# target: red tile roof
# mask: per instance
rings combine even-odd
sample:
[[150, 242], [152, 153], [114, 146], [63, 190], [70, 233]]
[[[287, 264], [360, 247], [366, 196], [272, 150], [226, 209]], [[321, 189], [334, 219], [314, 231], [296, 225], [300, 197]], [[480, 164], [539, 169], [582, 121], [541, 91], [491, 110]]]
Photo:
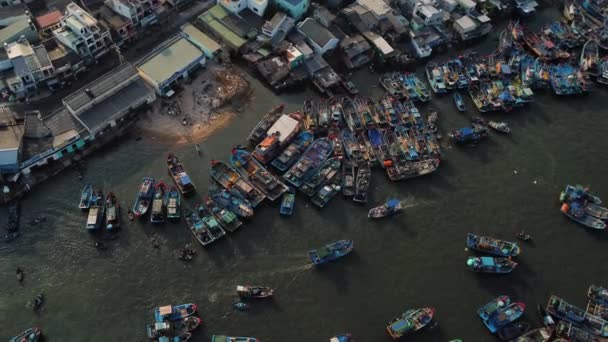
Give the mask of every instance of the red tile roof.
[[37, 17], [36, 16], [36, 21], [39, 27], [43, 28], [54, 25], [60, 21], [62, 17], [63, 16], [61, 12], [57, 10], [45, 14]]

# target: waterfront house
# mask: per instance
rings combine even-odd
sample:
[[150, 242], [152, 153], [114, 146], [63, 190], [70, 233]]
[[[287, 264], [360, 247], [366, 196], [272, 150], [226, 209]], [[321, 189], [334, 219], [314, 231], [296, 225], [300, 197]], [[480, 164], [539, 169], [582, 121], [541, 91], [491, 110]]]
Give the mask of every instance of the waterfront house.
[[103, 6], [99, 9], [97, 14], [101, 22], [105, 24], [110, 30], [112, 40], [119, 46], [121, 46], [126, 42], [131, 42], [137, 38], [137, 31], [134, 25], [130, 19], [119, 14], [113, 11], [107, 6]]
[[374, 52], [369, 42], [360, 34], [356, 34], [342, 40], [340, 43], [342, 58], [347, 68], [351, 69], [360, 67], [372, 61]]
[[9, 89], [16, 98], [23, 98], [36, 92], [41, 84], [55, 76], [55, 69], [44, 46], [40, 45], [32, 47], [26, 39], [23, 37], [18, 40], [9, 44], [5, 44], [4, 48], [12, 66], [12, 70], [6, 80]]
[[324, 27], [315, 19], [310, 17], [298, 24], [298, 29], [307, 39], [308, 44], [314, 49], [316, 53], [322, 55], [334, 49], [338, 46], [339, 40], [328, 30]]
[[303, 17], [309, 9], [310, 4], [310, 0], [274, 0], [274, 4], [280, 9], [285, 12], [291, 17], [297, 20]]
[[485, 15], [478, 13], [474, 11], [470, 11], [469, 13], [455, 20], [453, 28], [458, 34], [460, 39], [464, 41], [480, 37], [489, 33], [492, 27], [490, 18]]
[[159, 23], [159, 22], [165, 11], [163, 0], [106, 0], [105, 4], [117, 13], [129, 19], [135, 26], [144, 27]]
[[22, 141], [24, 128], [23, 124], [16, 121], [11, 111], [6, 108], [0, 108], [0, 176], [7, 174], [18, 173], [22, 147]]

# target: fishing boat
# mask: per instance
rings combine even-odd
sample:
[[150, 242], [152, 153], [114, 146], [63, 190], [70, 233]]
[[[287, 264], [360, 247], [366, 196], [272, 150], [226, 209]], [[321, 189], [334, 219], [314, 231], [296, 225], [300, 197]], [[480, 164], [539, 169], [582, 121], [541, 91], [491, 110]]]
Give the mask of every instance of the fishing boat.
[[554, 295], [552, 295], [549, 300], [545, 308], [546, 311], [553, 316], [561, 320], [564, 320], [572, 323], [579, 324], [583, 323], [585, 320], [586, 312], [582, 309], [568, 303], [561, 298]]
[[584, 226], [589, 228], [598, 230], [602, 230], [606, 228], [606, 223], [599, 219], [589, 214], [585, 209], [584, 204], [574, 201], [569, 203], [563, 203], [561, 207], [561, 211], [565, 216], [578, 223]]
[[394, 215], [398, 213], [403, 209], [402, 205], [400, 200], [395, 199], [390, 199], [382, 205], [375, 207], [370, 210], [368, 214], [368, 218], [376, 219]]
[[244, 177], [227, 164], [221, 161], [212, 160], [210, 174], [214, 180], [227, 190], [249, 202], [254, 208], [264, 200], [266, 196], [257, 188], [253, 185]]
[[608, 220], [608, 208], [597, 205], [593, 203], [588, 203], [584, 204], [584, 209], [586, 213], [596, 218], [604, 221]]
[[96, 190], [92, 196], [91, 204], [89, 210], [87, 218], [86, 229], [90, 231], [96, 230], [100, 228], [104, 218], [105, 210], [105, 199], [101, 190]]
[[401, 84], [396, 80], [391, 73], [387, 73], [380, 76], [380, 84], [391, 97], [398, 99], [402, 99], [407, 96], [405, 90]]
[[197, 310], [196, 304], [190, 303], [185, 304], [177, 305], [168, 305], [160, 307], [155, 308], [154, 310], [155, 322], [162, 322], [166, 320], [175, 321], [193, 315]]
[[354, 240], [339, 240], [339, 241], [332, 243], [326, 245], [318, 249], [307, 251], [310, 259], [314, 265], [321, 265], [340, 258], [350, 253], [354, 248]]
[[252, 145], [258, 144], [265, 136], [269, 128], [280, 118], [282, 113], [284, 109], [284, 105], [280, 104], [269, 111], [256, 125], [252, 130], [249, 135], [247, 139]]
[[341, 138], [345, 153], [349, 160], [356, 166], [362, 164], [365, 160], [362, 152], [354, 134], [350, 130], [346, 129], [342, 129], [341, 134]]
[[203, 246], [206, 246], [210, 244], [215, 240], [212, 235], [203, 222], [201, 218], [197, 212], [186, 210], [185, 213], [185, 224], [195, 237], [198, 242]]
[[330, 126], [328, 134], [328, 139], [332, 140], [333, 148], [333, 157], [341, 161], [344, 157], [344, 150], [342, 145], [342, 141], [340, 135], [340, 129], [337, 123], [332, 123]]
[[599, 54], [597, 40], [591, 39], [584, 44], [579, 61], [579, 64], [581, 71], [586, 73], [590, 76], [595, 77], [599, 76], [600, 69], [599, 68]]
[[213, 335], [212, 337], [212, 341], [210, 342], [260, 342], [259, 340], [253, 337], [233, 337], [222, 335]]
[[552, 330], [542, 327], [544, 328], [540, 328], [534, 329], [512, 340], [512, 342], [548, 342], [551, 338], [552, 334]]
[[300, 159], [283, 175], [283, 178], [295, 187], [299, 187], [314, 174], [331, 154], [333, 151], [333, 145], [329, 139], [325, 138], [321, 138], [314, 141], [304, 153]]
[[220, 239], [226, 235], [226, 231], [222, 227], [218, 220], [214, 214], [206, 205], [197, 205], [196, 210], [199, 216], [204, 227], [212, 237], [214, 241]]
[[294, 139], [286, 149], [282, 151], [280, 155], [271, 162], [271, 165], [281, 172], [285, 172], [292, 166], [293, 166], [304, 152], [312, 143], [314, 139], [314, 136], [312, 132], [307, 130], [300, 133]]
[[354, 340], [352, 340], [352, 335], [349, 333], [344, 333], [346, 334], [341, 334], [334, 336], [330, 338], [329, 342], [354, 342]]
[[302, 117], [300, 113], [296, 112], [288, 115], [283, 115], [268, 129], [266, 137], [256, 146], [252, 154], [255, 158], [263, 164], [267, 164], [276, 157], [287, 144], [296, 136], [300, 129]]
[[236, 231], [243, 223], [238, 217], [235, 213], [227, 209], [222, 208], [215, 203], [210, 197], [205, 200], [205, 205], [209, 211], [213, 214], [216, 219], [224, 229], [230, 232]]
[[291, 192], [286, 192], [283, 196], [282, 203], [281, 201], [280, 213], [281, 215], [290, 216], [294, 213], [293, 212], [295, 205], [295, 195], [294, 193], [290, 191]]
[[343, 180], [342, 193], [344, 197], [350, 197], [354, 196], [355, 192], [355, 168], [353, 164], [348, 161], [342, 162], [342, 176]]
[[120, 228], [120, 204], [117, 198], [114, 193], [110, 192], [107, 196], [105, 205], [106, 225], [107, 230], [114, 230]]
[[91, 199], [94, 190], [92, 185], [88, 184], [86, 185], [85, 185], [82, 191], [80, 200], [79, 205], [79, 209], [84, 210], [89, 209], [91, 204]]
[[514, 257], [520, 254], [520, 249], [517, 243], [507, 241], [485, 236], [479, 236], [468, 232], [467, 237], [467, 248], [481, 252], [502, 257]]
[[397, 317], [390, 321], [387, 326], [387, 330], [390, 336], [395, 340], [399, 339], [405, 335], [419, 330], [431, 323], [435, 312], [435, 308], [427, 307], [426, 308], [412, 309], [406, 310]]
[[359, 97], [355, 97], [355, 102], [358, 114], [360, 115], [363, 125], [367, 128], [373, 127], [376, 123], [372, 114], [365, 100]]
[[364, 133], [360, 133], [355, 136], [359, 145], [359, 149], [362, 151], [363, 159], [370, 162], [372, 165], [376, 164], [377, 160], [376, 156], [373, 152], [373, 149], [371, 144]]
[[428, 89], [424, 83], [413, 73], [407, 73], [406, 78], [410, 86], [410, 87], [414, 88], [415, 91], [417, 95], [417, 99], [422, 102], [427, 102], [430, 98], [430, 93]]
[[510, 305], [511, 301], [510, 297], [505, 295], [501, 295], [491, 301], [478, 309], [477, 313], [480, 318], [485, 321], [494, 315], [500, 310]]
[[531, 235], [527, 233], [523, 230], [521, 230], [515, 234], [516, 238], [523, 241], [529, 241], [532, 239]]
[[369, 97], [366, 100], [366, 104], [369, 109], [376, 124], [381, 127], [384, 127], [388, 125], [387, 117], [386, 116], [379, 107], [376, 103], [373, 98]]
[[518, 264], [508, 258], [486, 257], [469, 257], [467, 261], [467, 266], [473, 271], [483, 273], [490, 273], [501, 274], [510, 273]]
[[503, 308], [499, 309], [491, 316], [483, 322], [490, 331], [490, 332], [495, 333], [502, 328], [506, 326], [520, 318], [523, 314], [525, 309], [525, 304], [521, 302], [517, 302], [509, 305]]
[[606, 339], [595, 335], [590, 332], [580, 328], [574, 324], [567, 322], [563, 321], [559, 321], [556, 326], [554, 333], [555, 337], [557, 338], [552, 341], [559, 342], [606, 342]]
[[[164, 337], [172, 336], [176, 337], [180, 337], [196, 329], [201, 325], [202, 321], [201, 319], [195, 316], [189, 316], [184, 318], [176, 320], [172, 322], [164, 321], [166, 322], [156, 322], [153, 324], [146, 325], [147, 337], [154, 340]], [[174, 339], [169, 341], [175, 341]]]
[[384, 132], [377, 128], [373, 127], [368, 130], [368, 138], [372, 148], [372, 151], [376, 158], [375, 158], [382, 167], [385, 167], [385, 161], [390, 160], [390, 153], [389, 149], [388, 144], [385, 138]]
[[167, 201], [167, 219], [174, 221], [178, 221], [181, 216], [181, 195], [176, 186], [172, 186], [169, 191], [167, 196], [168, 200]]
[[336, 158], [329, 158], [324, 162], [318, 170], [314, 172], [312, 176], [305, 182], [300, 186], [299, 190], [303, 192], [306, 196], [312, 197], [317, 191], [331, 180], [335, 176], [339, 173], [341, 164], [340, 160]]
[[272, 297], [274, 292], [273, 288], [261, 286], [246, 286], [240, 285], [236, 287], [237, 295], [242, 298], [256, 298], [256, 299]]
[[451, 131], [448, 135], [451, 139], [457, 143], [476, 143], [483, 138], [487, 137], [487, 130], [479, 125], [475, 127], [466, 127]]
[[599, 62], [599, 67], [598, 76], [596, 79], [597, 82], [604, 85], [608, 85], [608, 56], [604, 56]]
[[393, 104], [399, 101], [389, 96], [385, 96], [380, 99], [379, 110], [384, 114], [388, 123], [391, 127], [395, 127], [400, 123], [400, 119], [398, 114], [395, 109]]
[[18, 335], [13, 337], [8, 341], [10, 342], [38, 342], [42, 335], [42, 331], [40, 328], [34, 327], [33, 328], [29, 328], [24, 331]]
[[342, 100], [342, 107], [344, 118], [349, 128], [352, 132], [359, 132], [363, 130], [364, 126], [362, 122], [360, 117], [357, 112], [357, 107], [355, 103], [352, 99], [348, 97], [344, 97]]
[[435, 63], [432, 62], [427, 64], [425, 70], [427, 79], [434, 93], [438, 94], [442, 94], [447, 92], [447, 88], [444, 79], [444, 75], [442, 69]]
[[597, 196], [590, 193], [590, 189], [581, 185], [577, 185], [573, 186], [571, 185], [567, 185], [564, 191], [560, 192], [560, 202], [564, 203], [573, 200], [580, 200], [593, 203], [597, 205], [602, 204], [602, 200]]
[[530, 324], [525, 322], [514, 322], [502, 328], [498, 332], [498, 337], [503, 341], [511, 341], [521, 336], [530, 330]]
[[342, 100], [334, 97], [330, 99], [330, 104], [331, 120], [332, 124], [338, 127], [343, 126], [343, 117], [344, 115], [342, 109]]
[[327, 100], [323, 99], [319, 101], [318, 112], [318, 128], [323, 132], [327, 132], [330, 123], [331, 117]]
[[302, 123], [305, 130], [309, 130], [313, 133], [316, 129], [317, 119], [315, 113], [315, 108], [313, 100], [307, 99], [304, 102], [302, 111], [303, 119]]
[[[437, 127], [438, 115], [439, 115], [438, 110], [437, 110], [433, 108], [429, 108], [428, 110], [426, 126], [428, 132], [437, 136], [438, 134], [438, 125]], [[439, 137], [436, 138], [439, 139]]]
[[150, 177], [145, 177], [140, 187], [140, 189], [137, 195], [133, 209], [133, 213], [136, 217], [140, 217], [146, 214], [153, 198], [155, 179]]
[[605, 320], [608, 320], [608, 306], [602, 305], [592, 300], [589, 300], [586, 312], [590, 314], [601, 318]]
[[504, 133], [509, 133], [512, 131], [506, 122], [497, 122], [492, 120], [488, 120], [490, 121], [487, 121], [487, 126], [499, 132]]
[[568, 64], [561, 64], [559, 65], [552, 65], [549, 67], [550, 85], [554, 92], [558, 95], [576, 95], [581, 94], [587, 91], [587, 86], [582, 74], [578, 68]]
[[361, 203], [366, 203], [368, 198], [368, 192], [370, 183], [371, 173], [371, 168], [369, 163], [365, 163], [359, 167], [357, 171], [357, 175], [355, 183], [355, 194], [353, 198], [353, 201]]
[[542, 321], [543, 325], [549, 329], [554, 329], [555, 327], [555, 322], [553, 318], [540, 303], [537, 306], [537, 312], [540, 317]]
[[233, 194], [225, 189], [210, 189], [211, 197], [216, 204], [220, 207], [226, 209], [240, 217], [245, 218], [251, 218], [254, 214], [253, 206], [247, 200]]
[[460, 93], [456, 92], [453, 95], [453, 100], [457, 108], [460, 112], [465, 112], [466, 110], [465, 103], [463, 98]]
[[590, 285], [588, 289], [587, 295], [589, 299], [601, 305], [608, 306], [608, 288], [606, 288], [599, 286], [594, 285]]
[[237, 172], [248, 180], [255, 188], [260, 190], [263, 194], [273, 202], [288, 190], [288, 187], [272, 174], [248, 152], [244, 149], [238, 147], [232, 148], [232, 154], [230, 160], [231, 165], [235, 168]]
[[165, 183], [161, 181], [156, 183], [152, 202], [152, 206], [150, 220], [151, 223], [163, 223], [165, 220], [166, 207], [168, 196], [168, 191], [167, 187]]
[[183, 196], [187, 196], [192, 195], [196, 191], [196, 187], [195, 187], [180, 161], [175, 155], [169, 153], [167, 159], [167, 163], [168, 171], [175, 184]]
[[341, 190], [342, 183], [342, 179], [341, 174], [337, 174], [330, 182], [326, 184], [322, 187], [312, 196], [311, 201], [312, 203], [321, 208], [325, 207]]
[[356, 95], [359, 93], [359, 89], [356, 87], [355, 83], [350, 80], [349, 80], [342, 78], [340, 79], [340, 83], [346, 90], [350, 95]]

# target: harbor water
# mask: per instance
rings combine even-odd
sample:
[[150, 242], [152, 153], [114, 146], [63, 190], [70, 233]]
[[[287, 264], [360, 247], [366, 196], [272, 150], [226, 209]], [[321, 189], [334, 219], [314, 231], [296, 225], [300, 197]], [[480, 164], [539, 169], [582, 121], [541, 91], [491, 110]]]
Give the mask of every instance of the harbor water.
[[[298, 195], [293, 217], [280, 218], [278, 203], [263, 203], [256, 211], [255, 217], [235, 233], [205, 248], [196, 245], [198, 255], [188, 264], [177, 259], [176, 251], [195, 240], [183, 223], [158, 225], [126, 219], [126, 208], [131, 207], [142, 176], [151, 176], [169, 181], [164, 159], [170, 150], [180, 157], [198, 188], [198, 194], [185, 202], [192, 208], [206, 192], [211, 159], [228, 159], [231, 146], [244, 143], [248, 132], [270, 107], [285, 102], [288, 111], [298, 110], [304, 98], [318, 96], [313, 92], [276, 96], [254, 79], [252, 104], [231, 123], [200, 144], [200, 157], [192, 145], [176, 147], [135, 130], [88, 159], [84, 180], [78, 182], [75, 171], [66, 171], [35, 189], [22, 202], [22, 236], [9, 244], [0, 244], [0, 340], [5, 340], [31, 326], [41, 326], [47, 341], [146, 341], [145, 324], [153, 321], [154, 306], [196, 302], [204, 325], [194, 334], [193, 341], [208, 341], [212, 335], [253, 336], [265, 342], [294, 341], [326, 341], [336, 333], [351, 332], [358, 342], [388, 341], [385, 325], [406, 308], [435, 307], [436, 327], [411, 336], [407, 341], [494, 341], [475, 313], [476, 309], [501, 293], [528, 304], [523, 319], [539, 327], [535, 308], [554, 294], [584, 308], [588, 284], [608, 285], [608, 232], [594, 232], [569, 221], [559, 211], [558, 194], [566, 184], [583, 183], [604, 198], [608, 198], [608, 114], [608, 89], [596, 88], [583, 97], [559, 98], [548, 91], [536, 93], [534, 104], [508, 114], [492, 114], [487, 117], [509, 122], [512, 135], [494, 134], [474, 148], [441, 143], [444, 154], [440, 168], [431, 176], [400, 182], [390, 182], [381, 168], [373, 170], [369, 203], [363, 206], [337, 197], [321, 211]], [[521, 228], [532, 234], [533, 243], [523, 243], [515, 272], [504, 276], [483, 276], [466, 269], [465, 235], [469, 232], [513, 240]], [[86, 182], [116, 193], [123, 207], [123, 228], [115, 237], [91, 234], [84, 229], [86, 215], [77, 209], [80, 192]], [[311, 267], [306, 251], [340, 239], [354, 239], [354, 253], [319, 270]], [[473, 105], [467, 97], [468, 114], [457, 113], [449, 95], [419, 107], [424, 113], [429, 105], [440, 110], [439, 126], [445, 137], [449, 130], [468, 125]], [[253, 303], [251, 311], [244, 313], [232, 310], [236, 284], [266, 285], [275, 288], [275, 299]], [[405, 201], [405, 211], [392, 219], [371, 222], [366, 211], [391, 197]], [[379, 96], [382, 92], [377, 83], [377, 75], [361, 70], [352, 77], [364, 95]], [[42, 291], [47, 301], [39, 313], [32, 312], [31, 301]], [[22, 267], [27, 272], [22, 286], [15, 279], [15, 268]], [[26, 223], [42, 214], [48, 222], [33, 226]], [[103, 240], [108, 250], [96, 250], [94, 242]], [[152, 239], [160, 243], [155, 249]]]

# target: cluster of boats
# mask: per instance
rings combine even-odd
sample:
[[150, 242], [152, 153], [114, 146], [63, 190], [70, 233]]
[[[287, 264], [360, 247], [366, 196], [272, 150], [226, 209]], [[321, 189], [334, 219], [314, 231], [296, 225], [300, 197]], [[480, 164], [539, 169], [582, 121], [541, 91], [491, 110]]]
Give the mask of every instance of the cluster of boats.
[[599, 197], [590, 193], [589, 189], [579, 185], [567, 185], [564, 190], [560, 193], [561, 211], [568, 218], [586, 227], [597, 230], [602, 230], [606, 228], [606, 222], [608, 219], [608, 208], [602, 207], [602, 202]]
[[79, 204], [79, 208], [82, 210], [88, 211], [85, 228], [89, 231], [95, 231], [101, 228], [105, 224], [105, 228], [109, 231], [114, 231], [120, 228], [120, 204], [115, 194], [111, 192], [104, 196], [103, 190], [102, 190], [90, 184], [88, 184], [83, 187]]
[[151, 340], [161, 342], [184, 342], [190, 340], [193, 331], [197, 329], [201, 324], [202, 320], [195, 315], [197, 311], [197, 305], [190, 303], [178, 305], [169, 305], [158, 307], [154, 309], [154, 316], [155, 322], [151, 324], [146, 325], [146, 329], [147, 337]]
[[467, 259], [467, 267], [475, 272], [485, 273], [502, 274], [509, 273], [517, 266], [516, 262], [512, 261], [512, 258], [520, 254], [520, 248], [517, 243], [498, 239], [491, 237], [476, 235], [468, 232], [466, 242], [467, 248], [491, 256], [472, 256]]
[[399, 100], [407, 100], [415, 102], [428, 102], [430, 98], [430, 93], [427, 87], [415, 74], [407, 72], [405, 73], [398, 72], [394, 72], [380, 75], [380, 83], [389, 95]]

